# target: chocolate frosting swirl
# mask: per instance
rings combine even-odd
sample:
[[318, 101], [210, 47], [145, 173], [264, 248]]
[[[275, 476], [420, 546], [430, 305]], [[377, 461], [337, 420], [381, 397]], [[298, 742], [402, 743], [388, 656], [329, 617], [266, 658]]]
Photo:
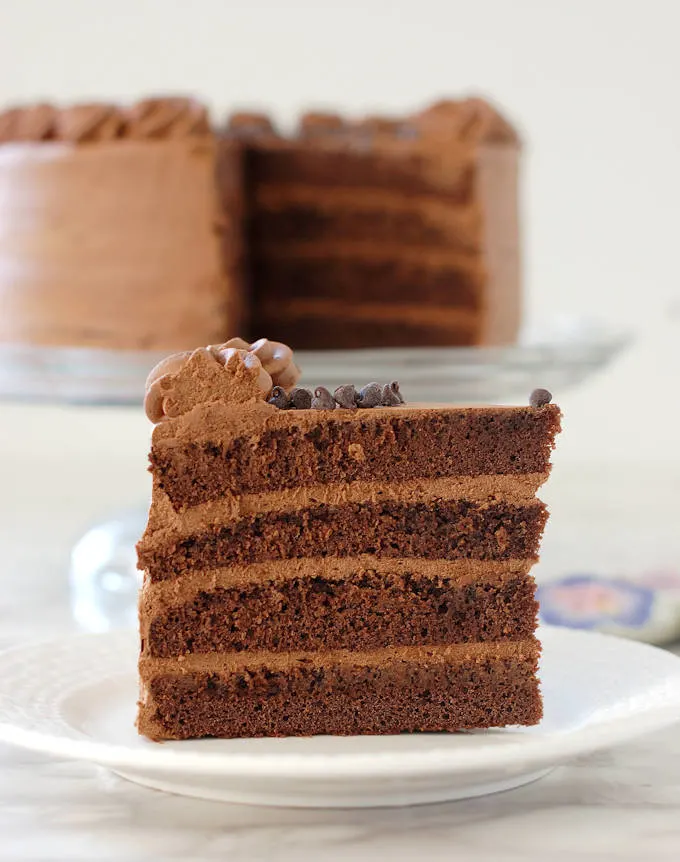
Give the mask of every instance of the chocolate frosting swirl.
[[271, 375], [273, 383], [287, 391], [291, 389], [300, 378], [301, 372], [293, 360], [293, 352], [290, 347], [282, 343], [262, 338], [252, 343], [248, 349], [258, 357], [264, 369]]
[[194, 100], [187, 98], [152, 98], [143, 100], [134, 105], [128, 112], [127, 118], [128, 128], [128, 136], [135, 139], [182, 138], [195, 135], [202, 135], [209, 132], [209, 123], [206, 108]]
[[464, 142], [472, 142], [485, 141], [491, 143], [517, 142], [517, 134], [510, 124], [487, 102], [478, 98], [469, 98], [460, 101], [444, 100], [435, 103], [425, 110], [413, 116], [411, 120], [426, 134], [435, 136], [442, 135], [453, 136]]
[[231, 115], [227, 123], [227, 132], [231, 135], [237, 137], [268, 136], [277, 134], [275, 128], [271, 120], [266, 114], [254, 112], [238, 112]]
[[355, 124], [355, 128], [360, 131], [371, 134], [375, 134], [394, 135], [402, 126], [404, 121], [388, 117], [369, 115], [360, 120]]
[[219, 346], [219, 349], [232, 348], [249, 351], [257, 356], [266, 372], [271, 376], [274, 386], [280, 387], [287, 392], [292, 388], [301, 376], [300, 370], [293, 360], [293, 350], [284, 344], [266, 339], [260, 339], [250, 344], [240, 338], [233, 338]]
[[210, 129], [207, 111], [200, 103], [188, 98], [157, 98], [143, 100], [126, 110], [113, 105], [96, 103], [77, 104], [58, 109], [48, 104], [41, 104], [12, 108], [0, 113], [0, 143], [27, 141], [61, 140], [76, 143], [104, 141], [122, 138], [145, 139], [171, 139], [208, 134]]
[[344, 120], [338, 113], [322, 112], [306, 112], [300, 119], [298, 129], [298, 134], [302, 137], [312, 137], [316, 135], [343, 131], [347, 127]]
[[148, 375], [145, 386], [144, 410], [147, 416], [152, 422], [157, 423], [165, 417], [165, 410], [164, 401], [172, 387], [165, 384], [165, 380], [170, 380], [171, 376], [179, 372], [184, 366], [191, 353], [187, 351], [170, 355], [157, 364]]
[[254, 399], [267, 400], [273, 388], [287, 397], [286, 392], [292, 390], [301, 373], [293, 361], [292, 350], [282, 343], [261, 339], [251, 344], [239, 338], [233, 338], [225, 343], [171, 355], [158, 363], [150, 373], [146, 381], [144, 406], [147, 417], [155, 424], [168, 417], [181, 415], [199, 404], [214, 401], [240, 403]]
[[266, 399], [272, 387], [271, 378], [262, 367], [258, 358], [249, 351], [211, 346], [192, 351], [174, 354], [161, 361], [150, 373], [146, 381], [144, 407], [147, 417], [156, 424], [167, 418], [182, 415], [200, 404], [216, 401], [235, 403]]
[[0, 143], [15, 141], [38, 141], [49, 140], [55, 136], [55, 125], [57, 113], [51, 105], [42, 103], [26, 107], [18, 107], [9, 109], [0, 114]]
[[112, 140], [121, 136], [124, 128], [124, 116], [121, 110], [112, 105], [98, 104], [82, 104], [63, 109], [58, 112], [56, 122], [56, 137], [63, 140], [79, 143]]

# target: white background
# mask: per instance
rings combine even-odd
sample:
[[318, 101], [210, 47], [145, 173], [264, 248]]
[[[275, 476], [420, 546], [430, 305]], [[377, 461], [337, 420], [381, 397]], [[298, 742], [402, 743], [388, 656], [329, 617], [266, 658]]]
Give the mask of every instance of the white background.
[[[202, 0], [0, 0], [0, 104], [26, 100], [132, 99], [150, 94], [181, 90], [205, 98], [216, 111], [253, 105], [271, 109], [282, 123], [288, 123], [302, 107], [326, 105], [349, 111], [403, 111], [445, 95], [478, 92], [491, 94], [522, 129], [527, 145], [525, 195], [527, 318], [539, 322], [561, 311], [573, 311], [637, 331], [637, 346], [611, 374], [559, 399], [568, 410], [568, 431], [563, 443], [592, 458], [660, 456], [676, 440], [672, 417], [678, 372], [676, 323], [659, 324], [680, 314], [680, 269], [678, 247], [680, 184], [680, 50], [680, 3], [670, 0], [467, 0], [463, 2], [346, 0], [342, 3]], [[649, 438], [646, 406], [652, 402], [661, 414]]]

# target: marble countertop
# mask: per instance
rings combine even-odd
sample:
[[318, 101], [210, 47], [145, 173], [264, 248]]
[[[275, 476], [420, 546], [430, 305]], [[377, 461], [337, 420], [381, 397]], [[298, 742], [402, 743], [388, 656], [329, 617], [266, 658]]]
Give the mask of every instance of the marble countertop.
[[[88, 764], [59, 760], [0, 745], [0, 860], [9, 860], [239, 860], [469, 860], [484, 862], [531, 860], [632, 862], [680, 859], [680, 725], [615, 750], [587, 757], [557, 770], [542, 781], [514, 791], [469, 801], [405, 809], [327, 811], [262, 809], [180, 798], [138, 787]], [[138, 506], [148, 492], [145, 463], [148, 429], [141, 419], [130, 411], [78, 410], [0, 405], [0, 473], [3, 490], [0, 503], [0, 648], [73, 630], [66, 575], [70, 545], [92, 521], [125, 507]]]

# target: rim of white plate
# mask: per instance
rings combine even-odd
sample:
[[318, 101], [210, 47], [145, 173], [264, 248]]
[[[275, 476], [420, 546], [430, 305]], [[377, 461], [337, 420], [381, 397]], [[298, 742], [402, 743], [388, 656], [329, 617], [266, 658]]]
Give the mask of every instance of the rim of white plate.
[[[61, 725], [61, 733], [40, 728], [27, 728], [2, 720], [2, 700], [12, 699], [5, 691], [3, 663], [15, 655], [32, 653], [36, 655], [59, 648], [75, 651], [86, 641], [107, 645], [106, 653], [118, 653], [115, 644], [129, 644], [134, 633], [121, 631], [102, 634], [79, 634], [13, 648], [0, 652], [0, 740], [36, 751], [95, 763], [115, 768], [148, 769], [157, 771], [180, 770], [206, 775], [343, 778], [359, 775], [376, 777], [463, 773], [514, 768], [530, 769], [533, 765], [564, 762], [575, 756], [615, 745], [680, 721], [680, 658], [650, 645], [626, 640], [610, 635], [543, 626], [540, 631], [543, 639], [590, 639], [593, 646], [598, 642], [616, 642], [624, 652], [654, 654], [656, 661], [665, 663], [675, 684], [668, 690], [668, 703], [608, 721], [595, 722], [567, 732], [547, 733], [508, 734], [508, 741], [501, 747], [479, 745], [480, 734], [475, 734], [475, 749], [437, 747], [437, 735], [433, 733], [433, 747], [429, 751], [314, 753], [220, 753], [213, 750], [201, 752], [179, 748], [180, 743], [135, 746], [97, 741], [67, 723], [60, 713], [58, 700], [47, 704], [54, 712], [43, 717], [44, 723]], [[104, 677], [127, 676], [131, 671], [110, 669], [104, 672]], [[80, 688], [87, 689], [94, 683], [85, 682]]]

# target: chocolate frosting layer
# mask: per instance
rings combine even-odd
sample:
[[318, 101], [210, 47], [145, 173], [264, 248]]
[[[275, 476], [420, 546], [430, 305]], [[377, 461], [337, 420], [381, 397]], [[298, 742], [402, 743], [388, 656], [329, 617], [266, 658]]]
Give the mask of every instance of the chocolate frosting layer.
[[404, 155], [441, 146], [443, 139], [455, 148], [457, 144], [465, 148], [482, 144], [518, 144], [518, 136], [513, 127], [492, 104], [483, 99], [474, 97], [460, 100], [441, 100], [421, 111], [399, 117], [372, 115], [351, 119], [330, 112], [307, 112], [300, 119], [296, 136], [291, 139], [275, 136], [269, 118], [263, 114], [235, 115], [229, 123], [229, 130], [253, 141], [267, 132], [267, 145], [285, 148], [302, 140], [322, 148], [343, 148], [356, 151], [389, 151]]
[[320, 652], [278, 653], [268, 651], [213, 654], [190, 654], [182, 657], [181, 663], [176, 658], [140, 657], [139, 667], [141, 678], [147, 680], [162, 674], [187, 674], [199, 671], [230, 673], [240, 669], [262, 667], [279, 670], [294, 668], [302, 662], [317, 666], [342, 665], [369, 666], [373, 668], [383, 667], [399, 662], [406, 662], [422, 665], [430, 662], [443, 663], [456, 663], [475, 659], [480, 660], [506, 657], [521, 658], [540, 655], [540, 644], [536, 638], [532, 637], [521, 641], [509, 641], [461, 643], [442, 646], [422, 646], [390, 647], [368, 651], [338, 650]]

